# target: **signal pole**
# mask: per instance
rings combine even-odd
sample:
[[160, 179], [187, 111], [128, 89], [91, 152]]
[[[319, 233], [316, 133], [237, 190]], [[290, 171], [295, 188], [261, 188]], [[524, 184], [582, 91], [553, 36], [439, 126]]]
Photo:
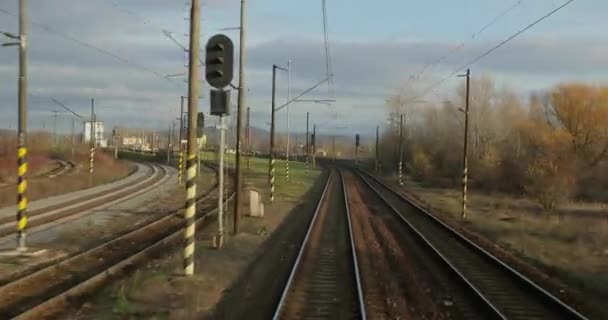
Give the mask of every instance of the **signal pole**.
[[241, 0], [240, 17], [239, 70], [238, 96], [237, 113], [237, 126], [236, 149], [236, 167], [235, 182], [236, 192], [234, 208], [234, 218], [233, 233], [236, 234], [239, 232], [241, 205], [242, 199], [242, 179], [243, 181], [242, 171], [241, 154], [243, 150], [242, 144], [243, 138], [243, 123], [242, 123], [244, 103], [245, 103], [244, 80], [245, 48], [245, 8], [246, 10], [245, 0]]
[[462, 75], [459, 75], [459, 77], [466, 77], [466, 97], [464, 114], [465, 114], [464, 138], [463, 151], [463, 169], [462, 192], [462, 210], [461, 217], [465, 220], [467, 213], [467, 194], [468, 172], [468, 132], [469, 112], [470, 90], [470, 69], [467, 69], [466, 74]]
[[186, 276], [192, 276], [194, 272], [195, 227], [196, 198], [196, 169], [197, 165], [196, 160], [197, 156], [196, 133], [196, 128], [197, 124], [196, 117], [198, 105], [198, 96], [199, 48], [200, 5], [198, 0], [192, 0], [191, 5], [190, 30], [189, 61], [189, 77], [188, 100], [188, 135], [186, 168], [186, 188], [185, 211], [184, 255], [183, 258], [184, 272]]
[[404, 118], [403, 114], [401, 116], [400, 114], [400, 119], [399, 140], [399, 157], [398, 170], [398, 174], [399, 186], [403, 186], [402, 172], [403, 170], [403, 134]]

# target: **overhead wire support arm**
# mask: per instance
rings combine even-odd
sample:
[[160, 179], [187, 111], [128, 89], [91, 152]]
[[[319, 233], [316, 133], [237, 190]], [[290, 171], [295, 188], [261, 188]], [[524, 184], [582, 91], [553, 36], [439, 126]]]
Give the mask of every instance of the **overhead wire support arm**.
[[8, 32], [0, 32], [1, 33], [5, 36], [12, 39], [18, 40], [20, 39], [19, 36], [13, 34]]
[[274, 110], [278, 111], [284, 108], [293, 102], [298, 100], [298, 99], [312, 91], [323, 84], [329, 81], [331, 77], [330, 75], [312, 87], [306, 90], [297, 96], [287, 102]]
[[86, 120], [84, 117], [75, 112], [69, 108], [64, 104], [53, 98], [51, 98], [51, 101], [65, 109], [77, 117], [81, 119]]

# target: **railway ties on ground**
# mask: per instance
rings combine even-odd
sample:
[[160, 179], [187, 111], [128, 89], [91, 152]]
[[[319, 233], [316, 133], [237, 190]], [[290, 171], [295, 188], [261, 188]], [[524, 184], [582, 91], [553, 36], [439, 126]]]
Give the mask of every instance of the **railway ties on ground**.
[[365, 318], [365, 313], [354, 247], [344, 189], [341, 175], [337, 170], [332, 170], [323, 194], [312, 219], [289, 277], [274, 315], [274, 319], [301, 319], [314, 318], [337, 319], [350, 319]]
[[476, 310], [486, 318], [511, 319], [587, 319], [575, 310], [493, 255], [410, 201], [376, 178], [369, 174], [361, 171], [357, 171], [360, 178], [368, 188], [380, 198], [403, 223], [404, 231], [411, 233], [418, 239], [417, 244], [433, 254], [444, 270], [451, 278], [460, 283], [461, 287], [468, 291], [459, 293], [473, 300], [476, 306]]

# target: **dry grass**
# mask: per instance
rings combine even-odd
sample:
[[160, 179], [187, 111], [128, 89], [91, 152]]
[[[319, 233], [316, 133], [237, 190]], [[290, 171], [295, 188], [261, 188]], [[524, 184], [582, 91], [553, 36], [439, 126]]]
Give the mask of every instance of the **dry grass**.
[[[186, 279], [174, 276], [181, 271], [182, 256], [181, 251], [177, 250], [160, 259], [150, 262], [138, 272], [120, 282], [105, 289], [94, 300], [72, 315], [70, 319], [106, 319], [125, 318], [168, 319], [201, 319], [221, 299], [224, 292], [240, 275], [249, 263], [259, 254], [258, 250], [268, 238], [269, 234], [277, 228], [286, 216], [301, 200], [301, 196], [307, 192], [321, 172], [313, 171], [309, 177], [304, 176], [304, 164], [294, 164], [292, 170], [293, 182], [289, 183], [280, 178], [277, 181], [277, 201], [271, 206], [266, 206], [264, 219], [246, 217], [242, 219], [241, 233], [237, 236], [228, 236], [223, 250], [212, 249], [210, 243], [217, 230], [216, 222], [197, 232], [199, 240], [196, 244], [196, 276]], [[266, 193], [267, 187], [267, 159], [252, 159], [252, 167], [245, 175], [246, 180]], [[230, 218], [225, 230], [233, 230]], [[232, 213], [232, 206], [228, 206], [228, 212]]]
[[[53, 179], [40, 179], [28, 181], [28, 185], [27, 196], [30, 201], [79, 190], [97, 185], [104, 184], [114, 181], [127, 176], [132, 173], [135, 167], [132, 164], [115, 160], [106, 154], [100, 153], [96, 154], [95, 169], [92, 177], [88, 171], [88, 157], [84, 152], [80, 151], [77, 155], [74, 162], [78, 165], [73, 172], [59, 176]], [[15, 204], [15, 199], [16, 195], [13, 189], [6, 187], [0, 194], [0, 207], [7, 206]], [[42, 168], [41, 164], [46, 162], [50, 163], [54, 162], [49, 157], [39, 156], [32, 156], [29, 163], [36, 168]]]
[[[504, 195], [487, 195], [471, 192], [469, 198], [469, 212], [467, 224], [474, 230], [543, 269], [551, 275], [581, 290], [583, 294], [597, 300], [608, 299], [608, 217], [604, 206], [599, 204], [570, 203], [558, 209], [555, 214], [544, 213], [534, 201], [526, 198], [516, 198]], [[454, 220], [459, 219], [461, 207], [461, 191], [450, 189], [437, 189], [423, 188], [414, 184], [408, 184], [407, 188], [432, 208]]]

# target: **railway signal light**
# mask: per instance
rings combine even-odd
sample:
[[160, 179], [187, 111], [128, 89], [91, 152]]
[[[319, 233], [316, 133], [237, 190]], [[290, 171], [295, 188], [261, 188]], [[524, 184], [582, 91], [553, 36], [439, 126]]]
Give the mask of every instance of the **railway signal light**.
[[356, 134], [356, 147], [359, 147], [360, 145], [360, 135], [358, 134]]
[[197, 134], [200, 139], [203, 135], [204, 131], [205, 117], [203, 112], [199, 112], [197, 115]]
[[222, 34], [218, 34], [210, 38], [206, 46], [206, 80], [211, 86], [217, 89], [222, 89], [230, 84], [233, 78], [234, 52], [234, 46], [230, 38]]

